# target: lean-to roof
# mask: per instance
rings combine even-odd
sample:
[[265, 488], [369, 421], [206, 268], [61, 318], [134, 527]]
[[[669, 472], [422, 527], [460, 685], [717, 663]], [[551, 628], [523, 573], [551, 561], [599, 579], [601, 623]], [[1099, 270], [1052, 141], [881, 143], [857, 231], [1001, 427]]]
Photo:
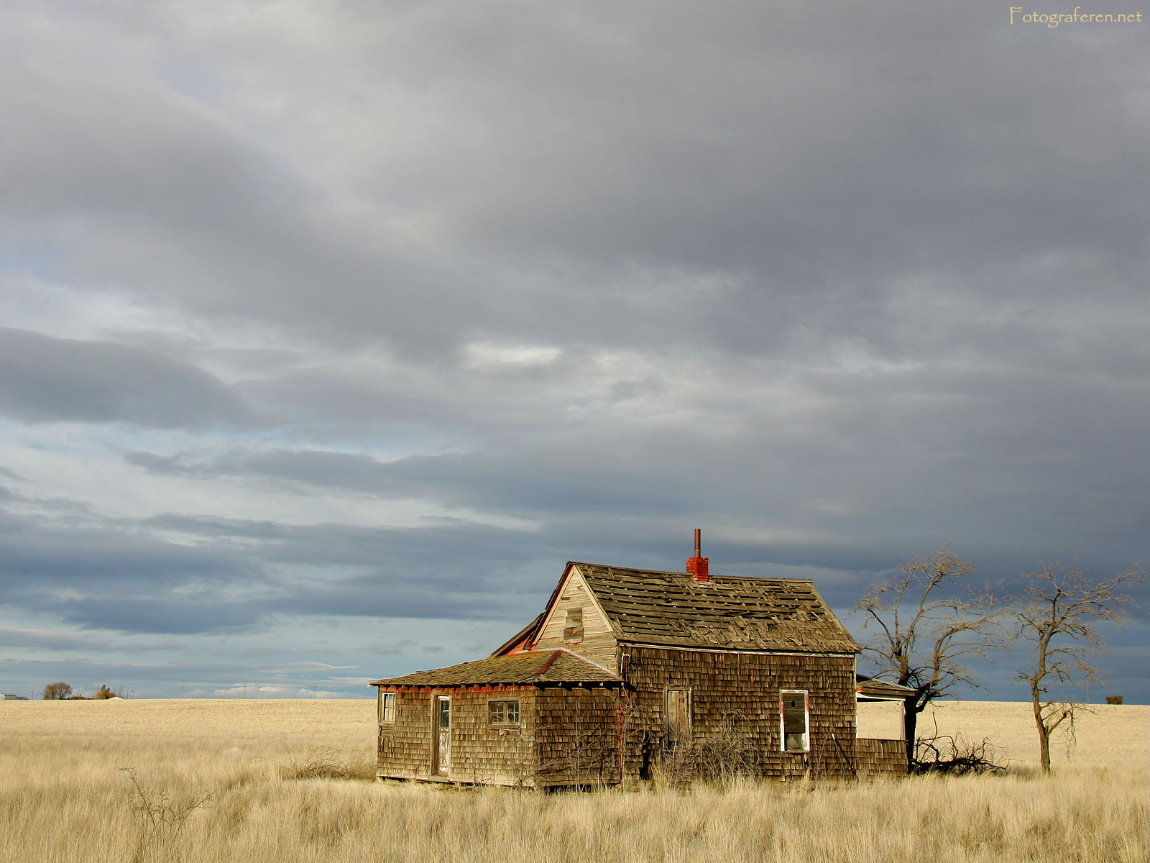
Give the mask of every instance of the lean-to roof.
[[395, 678], [372, 681], [372, 685], [395, 686], [431, 686], [435, 687], [463, 685], [532, 685], [574, 683], [621, 683], [620, 679], [601, 667], [565, 650], [549, 651], [498, 656], [435, 670], [419, 672]]
[[809, 580], [714, 576], [702, 583], [686, 573], [639, 570], [574, 562], [568, 565], [579, 569], [607, 616], [618, 640], [623, 642], [684, 647], [823, 653], [856, 653], [860, 648]]
[[875, 679], [858, 674], [856, 682], [856, 691], [858, 700], [904, 700], [912, 696], [916, 693], [915, 689], [898, 684]]

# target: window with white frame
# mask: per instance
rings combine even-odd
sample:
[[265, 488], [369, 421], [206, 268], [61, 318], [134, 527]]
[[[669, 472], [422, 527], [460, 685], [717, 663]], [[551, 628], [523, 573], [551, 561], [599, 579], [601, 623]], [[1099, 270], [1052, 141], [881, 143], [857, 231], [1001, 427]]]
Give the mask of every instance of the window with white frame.
[[493, 725], [508, 726], [520, 724], [520, 703], [518, 699], [513, 700], [501, 700], [488, 702], [489, 712], [489, 723]]
[[781, 694], [780, 715], [782, 738], [782, 750], [786, 752], [809, 752], [809, 693], [804, 690], [783, 690]]
[[395, 722], [396, 716], [396, 693], [383, 691], [381, 690], [379, 694], [378, 707], [378, 720], [379, 724], [390, 724]]

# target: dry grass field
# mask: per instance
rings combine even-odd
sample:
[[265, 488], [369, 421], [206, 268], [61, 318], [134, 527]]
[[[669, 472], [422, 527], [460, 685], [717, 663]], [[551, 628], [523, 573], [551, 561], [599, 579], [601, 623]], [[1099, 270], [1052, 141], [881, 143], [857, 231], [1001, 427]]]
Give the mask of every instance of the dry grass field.
[[458, 861], [469, 858], [520, 863], [634, 861], [836, 863], [885, 863], [890, 860], [959, 861], [1126, 861], [1142, 863], [1150, 857], [1150, 707], [1101, 707], [1081, 721], [1073, 750], [1058, 746], [1055, 774], [1041, 777], [1033, 768], [1035, 748], [1026, 705], [981, 702], [947, 703], [936, 711], [939, 732], [992, 741], [1012, 770], [1001, 777], [920, 777], [870, 783], [745, 783], [724, 787], [544, 795], [505, 789], [465, 790], [355, 779], [370, 775], [375, 703], [369, 701], [170, 701], [0, 702], [0, 861], [123, 861], [164, 863], [342, 861]]

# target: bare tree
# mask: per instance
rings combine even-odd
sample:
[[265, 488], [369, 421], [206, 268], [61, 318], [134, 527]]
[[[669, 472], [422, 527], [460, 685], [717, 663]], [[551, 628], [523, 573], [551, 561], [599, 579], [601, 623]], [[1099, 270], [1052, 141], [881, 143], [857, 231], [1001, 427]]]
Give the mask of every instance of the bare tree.
[[915, 765], [917, 717], [932, 700], [945, 696], [958, 684], [978, 686], [963, 663], [968, 655], [986, 656], [989, 648], [1001, 645], [1005, 640], [1001, 625], [1003, 614], [1001, 602], [993, 590], [972, 586], [969, 578], [978, 572], [977, 567], [961, 559], [946, 545], [929, 556], [920, 557], [896, 570], [897, 574], [868, 592], [854, 607], [864, 614], [864, 626], [877, 630], [875, 637], [863, 646], [863, 653], [881, 668], [876, 677], [888, 678], [915, 691], [905, 701], [904, 724], [908, 764]]
[[42, 696], [43, 700], [62, 700], [70, 698], [73, 692], [72, 686], [65, 682], [60, 681], [48, 684], [45, 688]]
[[1043, 772], [1050, 772], [1050, 738], [1063, 723], [1072, 728], [1081, 703], [1051, 697], [1050, 686], [1074, 687], [1098, 678], [1097, 670], [1089, 663], [1089, 656], [1103, 646], [1096, 624], [1107, 621], [1122, 623], [1131, 599], [1121, 592], [1122, 586], [1143, 580], [1145, 573], [1139, 566], [1106, 578], [1095, 578], [1076, 566], [1042, 562], [1041, 572], [1023, 574], [1032, 581], [1020, 598], [1015, 614], [1018, 637], [1032, 646], [1033, 663], [1016, 675], [1029, 686], [1034, 718], [1040, 742], [1040, 761]]

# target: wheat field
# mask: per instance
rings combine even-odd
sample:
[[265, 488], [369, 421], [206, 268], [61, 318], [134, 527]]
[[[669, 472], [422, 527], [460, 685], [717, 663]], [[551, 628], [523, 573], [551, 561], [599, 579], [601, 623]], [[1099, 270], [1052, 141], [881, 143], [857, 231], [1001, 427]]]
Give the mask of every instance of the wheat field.
[[1125, 861], [1143, 863], [1150, 855], [1150, 707], [1105, 705], [1082, 717], [1073, 747], [1057, 746], [1054, 775], [1042, 777], [1034, 768], [1035, 745], [1027, 705], [986, 702], [943, 703], [923, 722], [942, 733], [992, 742], [1007, 775], [957, 778], [918, 777], [862, 783], [736, 783], [730, 786], [556, 794], [369, 782], [374, 741], [374, 702], [368, 701], [114, 701], [0, 703], [0, 861], [130, 861], [134, 863], [296, 861], [455, 861], [473, 857], [513, 863], [602, 863], [619, 861], [877, 863], [900, 859], [948, 861]]

